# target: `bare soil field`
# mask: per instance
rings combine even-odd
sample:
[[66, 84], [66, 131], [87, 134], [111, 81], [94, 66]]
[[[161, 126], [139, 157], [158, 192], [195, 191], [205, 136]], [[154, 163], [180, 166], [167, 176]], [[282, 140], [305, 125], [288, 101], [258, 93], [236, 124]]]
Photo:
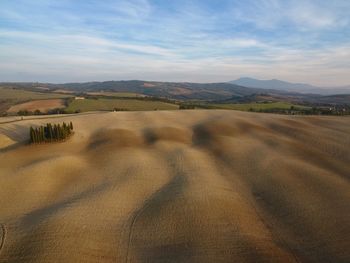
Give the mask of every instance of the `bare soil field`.
[[49, 99], [45, 100], [35, 100], [15, 105], [10, 107], [8, 110], [9, 113], [16, 113], [21, 110], [25, 110], [34, 112], [36, 110], [40, 110], [40, 111], [45, 113], [52, 109], [60, 108], [64, 108], [65, 107], [64, 102], [62, 99]]
[[[194, 111], [114, 112], [24, 120], [0, 125], [0, 139], [14, 141], [9, 147], [5, 142], [0, 150], [0, 262], [240, 262], [350, 262], [350, 117], [287, 116], [219, 110], [198, 110]], [[42, 145], [27, 145], [29, 126], [73, 121], [75, 135], [67, 142]]]

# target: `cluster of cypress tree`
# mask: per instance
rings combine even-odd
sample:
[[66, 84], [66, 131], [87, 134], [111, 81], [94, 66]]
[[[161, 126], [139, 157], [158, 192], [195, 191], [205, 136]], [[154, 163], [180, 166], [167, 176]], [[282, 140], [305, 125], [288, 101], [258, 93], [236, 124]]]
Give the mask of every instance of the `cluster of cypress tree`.
[[68, 125], [64, 121], [62, 125], [59, 124], [55, 125], [57, 124], [51, 125], [53, 124], [49, 123], [45, 126], [41, 126], [36, 128], [30, 127], [30, 139], [31, 143], [55, 142], [64, 140], [70, 136], [73, 132], [73, 125], [71, 121]]

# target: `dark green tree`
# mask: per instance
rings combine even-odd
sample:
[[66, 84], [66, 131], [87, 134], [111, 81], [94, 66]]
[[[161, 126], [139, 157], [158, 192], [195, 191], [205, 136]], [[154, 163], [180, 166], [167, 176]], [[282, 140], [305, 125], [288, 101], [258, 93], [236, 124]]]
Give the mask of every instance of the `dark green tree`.
[[56, 124], [54, 124], [53, 136], [53, 140], [57, 140], [58, 136], [58, 129]]
[[35, 128], [35, 136], [36, 140], [35, 138], [36, 142], [36, 143], [40, 143], [40, 139], [39, 130], [38, 128]]
[[35, 136], [33, 127], [30, 127], [30, 139], [31, 143], [35, 143]]
[[40, 134], [41, 142], [45, 142], [45, 135], [44, 128], [42, 125], [40, 128]]
[[52, 126], [49, 122], [47, 125], [48, 131], [48, 137], [51, 142], [53, 139], [53, 131]]
[[56, 141], [60, 141], [64, 140], [69, 137], [72, 133], [72, 131], [71, 127], [73, 127], [72, 123], [68, 124], [64, 122], [63, 123], [62, 125], [58, 124], [53, 125], [49, 123], [46, 124], [46, 126], [41, 126], [36, 128], [30, 127], [29, 133], [30, 137], [30, 141], [33, 143], [39, 143]]

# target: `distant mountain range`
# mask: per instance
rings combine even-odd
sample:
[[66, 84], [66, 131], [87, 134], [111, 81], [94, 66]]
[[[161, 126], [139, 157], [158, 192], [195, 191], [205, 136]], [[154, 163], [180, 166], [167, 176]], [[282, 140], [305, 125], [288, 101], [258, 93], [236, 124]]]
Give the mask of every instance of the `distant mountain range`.
[[324, 88], [311, 85], [302, 83], [292, 83], [276, 79], [268, 80], [260, 80], [252, 78], [241, 78], [236, 80], [228, 82], [232, 84], [253, 88], [272, 89], [292, 92], [305, 93], [309, 93], [326, 95], [345, 94], [350, 94], [350, 86], [338, 87], [334, 87]]
[[111, 81], [97, 82], [75, 83], [58, 84], [42, 83], [0, 83], [0, 86], [6, 86], [16, 88], [35, 89], [51, 91], [60, 90], [69, 90], [78, 93], [82, 93], [99, 91], [110, 92], [129, 92], [158, 97], [182, 100], [223, 100], [233, 96], [238, 97], [243, 97], [255, 94], [266, 93], [277, 95], [285, 95], [290, 94], [286, 91], [267, 89], [253, 88], [245, 87], [229, 83], [199, 83], [177, 82], [159, 82], [149, 81], [131, 80], [129, 81]]
[[89, 92], [128, 92], [141, 94], [154, 97], [181, 100], [195, 100], [218, 102], [236, 103], [274, 101], [284, 101], [292, 103], [331, 104], [337, 105], [342, 104], [350, 105], [350, 89], [344, 88], [340, 90], [331, 89], [326, 92], [324, 89], [305, 84], [297, 84], [276, 80], [265, 81], [248, 78], [242, 78], [238, 80], [226, 83], [199, 83], [177, 82], [163, 82], [134, 80], [126, 81], [114, 81], [75, 83], [58, 84], [42, 83], [0, 83], [0, 87], [23, 89], [44, 92], [58, 92], [69, 91], [78, 94], [85, 94]]

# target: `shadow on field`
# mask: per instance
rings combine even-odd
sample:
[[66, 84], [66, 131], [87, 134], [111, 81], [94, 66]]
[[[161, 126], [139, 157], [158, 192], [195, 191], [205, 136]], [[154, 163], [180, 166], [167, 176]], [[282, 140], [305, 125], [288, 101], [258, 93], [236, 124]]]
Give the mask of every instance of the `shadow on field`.
[[147, 144], [153, 144], [157, 142], [158, 141], [170, 141], [182, 143], [186, 144], [190, 144], [191, 142], [191, 132], [187, 130], [177, 128], [173, 127], [162, 127], [160, 128], [148, 128], [144, 130], [144, 138]]

